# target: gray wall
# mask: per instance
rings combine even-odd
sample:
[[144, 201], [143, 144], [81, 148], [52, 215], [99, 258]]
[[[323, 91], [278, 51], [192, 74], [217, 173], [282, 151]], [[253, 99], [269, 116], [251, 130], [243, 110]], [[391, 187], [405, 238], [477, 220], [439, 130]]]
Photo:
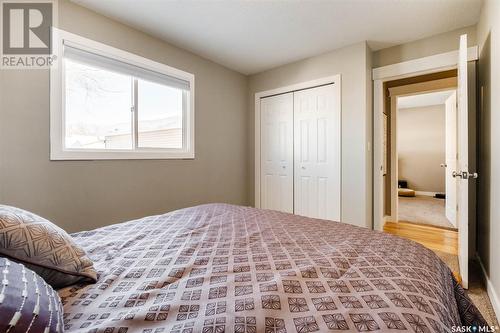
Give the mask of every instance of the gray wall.
[[177, 48], [117, 22], [64, 0], [59, 0], [59, 26], [63, 29], [146, 57], [195, 74], [196, 80], [195, 94], [196, 114], [196, 158], [192, 160], [132, 160], [110, 161], [49, 161], [49, 73], [45, 70], [2, 70], [0, 81], [1, 100], [0, 126], [0, 202], [14, 205], [31, 210], [52, 220], [70, 232], [94, 228], [122, 221], [207, 202], [226, 202], [238, 204], [247, 204], [247, 102], [247, 78], [242, 75], [186, 51]]
[[500, 175], [498, 171], [500, 167], [500, 45], [500, 1], [494, 0], [485, 0], [478, 25], [478, 42], [480, 50], [480, 57], [478, 65], [478, 99], [479, 121], [479, 144], [478, 215], [478, 249], [480, 257], [491, 283], [490, 290], [497, 315], [500, 315], [500, 249], [498, 245], [500, 237]]
[[468, 45], [470, 46], [477, 45], [476, 38], [476, 25], [467, 27], [440, 34], [431, 37], [410, 42], [379, 50], [373, 53], [373, 66], [374, 68], [424, 57], [447, 52], [453, 51], [458, 49], [460, 35], [464, 34], [468, 34]]
[[420, 191], [445, 193], [445, 169], [439, 166], [441, 163], [445, 163], [445, 104], [432, 106], [401, 109], [398, 110], [398, 128], [397, 132], [398, 148], [398, 179], [403, 180], [407, 180], [409, 188]]
[[248, 135], [249, 139], [248, 156], [249, 166], [248, 175], [249, 199], [254, 202], [254, 171], [255, 107], [254, 103], [255, 93], [337, 74], [341, 74], [342, 124], [342, 222], [368, 227], [372, 226], [371, 197], [372, 188], [371, 175], [371, 153], [368, 148], [371, 140], [371, 77], [369, 73], [370, 61], [366, 43], [363, 42], [324, 54], [275, 68], [249, 77]]

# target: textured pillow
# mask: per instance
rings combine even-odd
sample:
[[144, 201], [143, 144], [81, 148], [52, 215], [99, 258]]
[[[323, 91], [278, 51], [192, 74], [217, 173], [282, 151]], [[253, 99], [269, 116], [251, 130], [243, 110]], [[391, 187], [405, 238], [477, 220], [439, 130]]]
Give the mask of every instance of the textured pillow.
[[39, 276], [34, 272], [28, 269], [23, 265], [10, 261], [5, 258], [0, 258], [0, 277], [1, 281], [0, 288], [0, 332], [19, 333], [34, 332], [54, 333], [59, 332], [63, 332], [63, 311], [61, 301], [58, 294]]
[[63, 230], [42, 217], [21, 209], [0, 204], [0, 254], [22, 263], [42, 277], [48, 283], [55, 288], [60, 288], [80, 282], [96, 282], [96, 272], [93, 267], [93, 263], [86, 255], [83, 249], [76, 245], [70, 236]]

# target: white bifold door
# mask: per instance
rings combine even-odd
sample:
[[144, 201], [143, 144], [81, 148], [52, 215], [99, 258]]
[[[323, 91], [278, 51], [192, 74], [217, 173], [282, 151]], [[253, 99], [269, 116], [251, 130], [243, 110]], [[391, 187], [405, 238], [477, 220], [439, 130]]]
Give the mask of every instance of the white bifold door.
[[341, 151], [340, 86], [336, 83], [298, 91], [261, 99], [261, 207], [293, 213], [304, 216], [340, 221], [341, 193]]
[[293, 93], [279, 95], [261, 99], [261, 192], [261, 208], [293, 213]]
[[337, 107], [334, 84], [321, 87], [294, 92], [294, 164], [295, 168], [294, 177], [294, 208], [295, 214], [311, 217], [340, 221], [340, 111]]

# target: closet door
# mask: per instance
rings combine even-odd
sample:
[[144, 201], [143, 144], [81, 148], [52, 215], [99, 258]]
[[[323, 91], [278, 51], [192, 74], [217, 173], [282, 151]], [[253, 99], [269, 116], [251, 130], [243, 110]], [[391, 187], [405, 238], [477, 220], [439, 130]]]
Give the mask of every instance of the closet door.
[[294, 92], [294, 167], [295, 171], [294, 180], [294, 203], [295, 214], [317, 218], [340, 221], [340, 192], [341, 188], [340, 177], [341, 146], [340, 137], [341, 126], [340, 109], [340, 91], [338, 83]]
[[265, 209], [269, 209], [293, 213], [293, 92], [261, 99], [261, 186], [261, 207]]

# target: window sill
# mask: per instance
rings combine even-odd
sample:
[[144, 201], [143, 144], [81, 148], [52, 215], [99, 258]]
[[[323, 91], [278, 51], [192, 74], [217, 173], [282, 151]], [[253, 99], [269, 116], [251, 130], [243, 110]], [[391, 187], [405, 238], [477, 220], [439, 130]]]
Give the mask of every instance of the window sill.
[[75, 160], [156, 160], [160, 159], [169, 160], [176, 160], [195, 159], [195, 152], [177, 151], [146, 150], [144, 151], [139, 150], [135, 151], [84, 151], [67, 150], [56, 152], [51, 150], [50, 159], [52, 161]]

